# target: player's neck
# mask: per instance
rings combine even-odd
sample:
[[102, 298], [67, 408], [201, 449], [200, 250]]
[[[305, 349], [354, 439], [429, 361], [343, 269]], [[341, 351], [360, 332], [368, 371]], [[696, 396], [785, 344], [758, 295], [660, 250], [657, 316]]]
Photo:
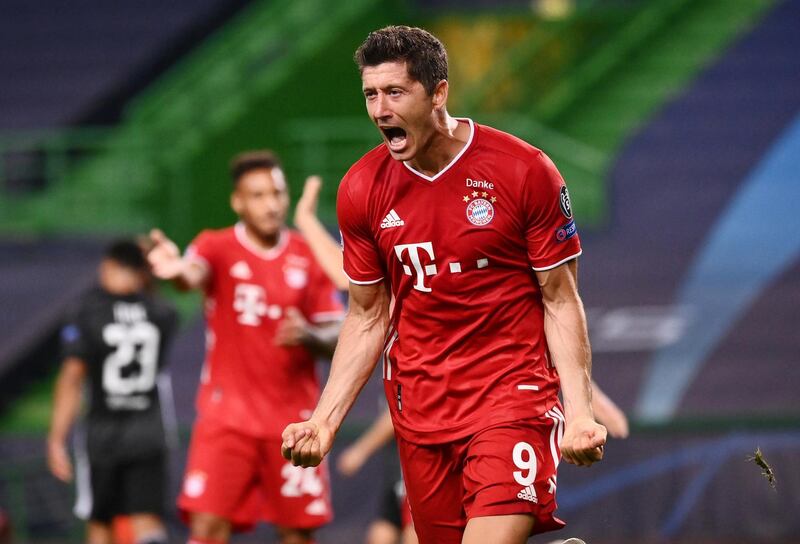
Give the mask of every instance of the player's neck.
[[433, 132], [430, 137], [413, 159], [409, 160], [407, 164], [419, 172], [428, 176], [435, 176], [450, 164], [456, 155], [462, 150], [469, 140], [470, 128], [468, 124], [461, 123], [444, 111], [440, 117], [436, 119]]
[[280, 231], [278, 231], [273, 234], [266, 235], [260, 233], [245, 223], [244, 224], [244, 233], [250, 243], [251, 243], [259, 249], [266, 250], [272, 249], [278, 245], [281, 235]]

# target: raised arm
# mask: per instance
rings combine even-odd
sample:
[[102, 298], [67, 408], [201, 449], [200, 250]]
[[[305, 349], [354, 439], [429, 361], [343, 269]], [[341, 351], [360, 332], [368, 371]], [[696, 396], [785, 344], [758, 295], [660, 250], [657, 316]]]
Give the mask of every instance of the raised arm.
[[73, 471], [67, 450], [66, 442], [71, 428], [77, 416], [81, 404], [82, 388], [87, 372], [86, 365], [83, 360], [75, 357], [69, 357], [64, 360], [56, 381], [54, 392], [54, 399], [47, 445], [48, 466], [52, 474], [57, 478], [65, 482], [71, 481], [73, 477]]
[[288, 425], [283, 433], [282, 455], [294, 464], [306, 467], [318, 465], [331, 449], [335, 435], [364, 385], [369, 378], [380, 356], [389, 322], [389, 296], [383, 283], [367, 285], [351, 284], [349, 292], [349, 308], [343, 324], [328, 380], [316, 409], [308, 421]]
[[183, 259], [176, 244], [161, 231], [153, 228], [150, 235], [153, 246], [147, 257], [154, 275], [160, 279], [172, 281], [179, 290], [187, 290], [199, 288], [205, 285], [209, 275], [209, 269], [197, 260]]
[[275, 337], [276, 344], [283, 346], [297, 346], [302, 345], [317, 355], [329, 358], [333, 355], [338, 339], [342, 324], [340, 321], [325, 322], [312, 324], [305, 318], [300, 310], [293, 307], [286, 308], [284, 319], [279, 323]]
[[615, 438], [627, 438], [629, 434], [629, 425], [628, 418], [622, 410], [599, 386], [595, 381], [592, 381], [592, 406], [596, 420], [607, 428], [609, 434]]
[[394, 429], [389, 410], [385, 410], [356, 441], [352, 444], [339, 455], [337, 465], [338, 471], [346, 476], [351, 476], [358, 472], [367, 460], [378, 450], [394, 438]]
[[565, 410], [566, 426], [561, 446], [562, 457], [570, 463], [587, 466], [602, 459], [607, 430], [595, 421], [592, 405], [591, 370], [591, 350], [588, 337], [585, 313], [577, 288], [577, 259], [573, 260], [549, 270], [536, 272], [541, 289], [545, 313], [544, 318], [545, 333], [550, 353], [559, 375]]
[[313, 253], [323, 270], [339, 290], [348, 290], [349, 282], [342, 269], [343, 259], [341, 250], [339, 246], [320, 221], [316, 215], [319, 196], [323, 181], [317, 176], [311, 176], [306, 179], [303, 193], [295, 208], [294, 223], [306, 240]]

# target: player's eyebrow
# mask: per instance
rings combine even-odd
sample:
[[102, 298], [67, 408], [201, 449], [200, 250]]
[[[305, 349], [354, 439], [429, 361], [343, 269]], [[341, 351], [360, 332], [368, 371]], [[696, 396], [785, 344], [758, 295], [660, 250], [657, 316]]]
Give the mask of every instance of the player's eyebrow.
[[410, 85], [397, 82], [390, 82], [380, 87], [372, 86], [366, 86], [362, 87], [362, 91], [365, 95], [368, 92], [376, 92], [376, 90], [380, 90], [386, 92], [395, 89], [399, 89], [405, 91], [409, 89]]

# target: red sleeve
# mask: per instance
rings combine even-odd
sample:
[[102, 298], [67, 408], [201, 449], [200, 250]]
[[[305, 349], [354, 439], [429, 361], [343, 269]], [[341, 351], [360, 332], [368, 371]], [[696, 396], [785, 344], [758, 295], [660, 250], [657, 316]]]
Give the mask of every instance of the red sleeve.
[[333, 283], [319, 266], [314, 261], [310, 270], [310, 277], [308, 290], [305, 301], [305, 307], [302, 311], [312, 323], [319, 323], [338, 320], [344, 317], [344, 308], [338, 291]]
[[214, 243], [213, 231], [209, 230], [204, 230], [199, 233], [186, 249], [184, 256], [185, 259], [198, 263], [203, 266], [208, 270], [208, 279], [205, 288], [207, 294], [213, 291], [215, 266], [219, 257], [217, 249], [219, 245]]
[[199, 233], [187, 247], [184, 256], [186, 259], [199, 262], [212, 269], [215, 258], [214, 244], [212, 240], [211, 231], [205, 230]]
[[71, 314], [64, 324], [61, 330], [61, 358], [75, 357], [86, 361], [90, 360], [91, 352], [87, 335], [88, 328], [83, 313], [79, 309]]
[[566, 185], [555, 165], [545, 154], [540, 152], [535, 161], [531, 164], [523, 191], [523, 200], [525, 217], [528, 260], [534, 270], [541, 271], [553, 268], [580, 255], [582, 251]]
[[[337, 197], [337, 216], [342, 238], [343, 252], [343, 270], [353, 284], [370, 284], [379, 282], [385, 277], [385, 273], [380, 255], [367, 220], [365, 205], [356, 205], [350, 194], [347, 176], [340, 185]], [[358, 200], [363, 203], [363, 198]]]

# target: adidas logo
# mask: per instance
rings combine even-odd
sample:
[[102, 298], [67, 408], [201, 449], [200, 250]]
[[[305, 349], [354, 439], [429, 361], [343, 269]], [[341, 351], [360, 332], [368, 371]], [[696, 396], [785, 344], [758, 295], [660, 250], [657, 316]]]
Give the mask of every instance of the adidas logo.
[[394, 209], [391, 209], [389, 213], [383, 220], [380, 225], [381, 229], [403, 226], [405, 223], [400, 217]]
[[538, 503], [536, 492], [532, 484], [522, 489], [516, 496], [520, 499], [529, 501], [533, 503]]

